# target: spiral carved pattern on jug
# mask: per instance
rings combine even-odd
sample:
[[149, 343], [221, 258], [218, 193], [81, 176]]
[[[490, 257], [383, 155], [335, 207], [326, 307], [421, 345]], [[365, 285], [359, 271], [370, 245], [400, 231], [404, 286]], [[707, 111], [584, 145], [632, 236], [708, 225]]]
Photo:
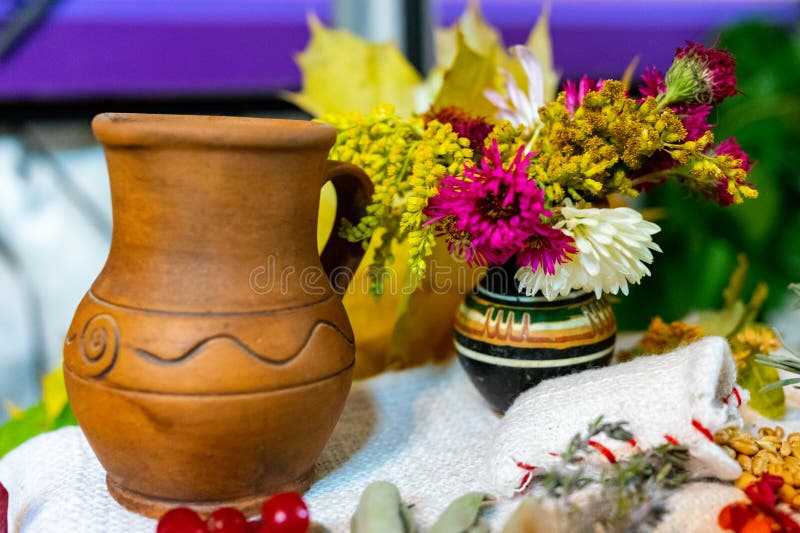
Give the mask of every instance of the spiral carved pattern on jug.
[[101, 377], [112, 369], [116, 361], [119, 349], [119, 329], [116, 322], [112, 316], [107, 314], [101, 314], [93, 317], [87, 321], [82, 331], [79, 344], [81, 356], [88, 365], [88, 377]]

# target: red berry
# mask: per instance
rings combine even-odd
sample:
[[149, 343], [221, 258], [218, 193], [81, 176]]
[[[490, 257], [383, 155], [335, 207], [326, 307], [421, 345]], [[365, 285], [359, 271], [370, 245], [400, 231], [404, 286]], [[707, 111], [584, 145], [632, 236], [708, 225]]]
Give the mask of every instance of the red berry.
[[247, 533], [247, 521], [245, 516], [241, 512], [233, 508], [228, 507], [218, 509], [212, 513], [207, 522], [208, 531], [220, 533]]
[[247, 522], [247, 533], [262, 533], [263, 524], [261, 520], [257, 518], [257, 520]]
[[310, 521], [308, 508], [299, 494], [292, 492], [277, 494], [266, 500], [262, 506], [263, 533], [304, 533], [308, 531]]
[[157, 526], [156, 533], [208, 533], [205, 523], [196, 512], [188, 508], [175, 508], [164, 514], [159, 521]]

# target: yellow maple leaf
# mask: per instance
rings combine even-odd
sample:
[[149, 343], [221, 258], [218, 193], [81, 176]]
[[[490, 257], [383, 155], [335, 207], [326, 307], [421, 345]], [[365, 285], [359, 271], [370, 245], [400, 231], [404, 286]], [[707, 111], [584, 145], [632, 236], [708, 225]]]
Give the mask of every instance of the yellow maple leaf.
[[52, 423], [61, 413], [68, 403], [68, 399], [64, 381], [63, 369], [60, 365], [42, 378], [42, 397], [45, 410], [45, 416], [48, 423]]
[[[484, 19], [477, 0], [471, 0], [464, 12], [452, 26], [435, 30], [435, 40], [436, 62], [423, 85], [426, 98], [435, 107], [446, 105], [458, 105], [473, 114], [479, 115], [494, 116], [495, 108], [487, 102], [481, 91], [488, 88], [496, 89], [501, 79], [496, 67], [505, 63], [508, 56], [499, 32]], [[477, 72], [483, 77], [476, 81], [484, 87], [471, 87], [469, 83], [463, 83], [472, 74]], [[459, 96], [456, 92], [468, 89], [466, 93]], [[494, 71], [490, 77], [487, 70], [492, 67]], [[449, 85], [443, 86], [446, 78]], [[470, 63], [477, 60], [477, 64]]]
[[284, 92], [283, 97], [314, 116], [320, 116], [324, 113], [339, 113], [355, 111], [365, 114], [378, 105], [392, 104], [399, 115], [410, 116], [415, 110], [415, 92], [421, 81], [419, 74], [393, 43], [371, 43], [343, 30], [338, 30], [325, 27], [315, 16], [311, 15], [308, 22], [311, 33], [311, 38], [306, 49], [295, 57], [302, 73], [303, 87], [300, 93]]
[[448, 106], [456, 106], [466, 110], [471, 114], [490, 117], [494, 115], [496, 109], [483, 94], [486, 89], [496, 88], [498, 75], [496, 55], [491, 52], [485, 55], [472, 49], [467, 43], [463, 32], [459, 29], [457, 33], [457, 46], [456, 53], [452, 66], [443, 73], [441, 87], [433, 103], [433, 108], [440, 108]]

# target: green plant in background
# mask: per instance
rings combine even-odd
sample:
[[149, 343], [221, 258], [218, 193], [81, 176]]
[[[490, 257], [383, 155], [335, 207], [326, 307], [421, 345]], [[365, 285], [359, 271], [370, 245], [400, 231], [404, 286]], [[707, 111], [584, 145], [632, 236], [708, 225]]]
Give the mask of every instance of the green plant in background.
[[42, 402], [23, 410], [7, 402], [7, 407], [12, 419], [0, 427], [0, 458], [27, 440], [42, 433], [70, 425], [76, 425], [77, 422], [68, 403], [62, 370], [60, 366], [42, 379]]
[[800, 177], [800, 152], [797, 148], [800, 132], [800, 32], [757, 23], [746, 23], [723, 30], [718, 47], [730, 50], [737, 58], [738, 87], [748, 97], [727, 99], [708, 120], [716, 124], [715, 135], [721, 139], [733, 136], [756, 163], [750, 177], [761, 193], [757, 200], [724, 211], [690, 198], [672, 183], [649, 193], [645, 205], [662, 207], [668, 223], [658, 224], [663, 228], [657, 240], [664, 252], [652, 266], [653, 276], [640, 286], [632, 287], [630, 296], [619, 301], [615, 309], [621, 329], [644, 329], [650, 317], [661, 315], [668, 321], [678, 319], [697, 309], [714, 309], [720, 306], [719, 297], [737, 261], [737, 255], [742, 252], [752, 259], [751, 274], [745, 290], [752, 291], [756, 280], [763, 280], [771, 290], [764, 306], [765, 311], [778, 309], [784, 300], [786, 286], [800, 275]]
[[741, 253], [738, 258], [738, 266], [731, 276], [723, 294], [724, 305], [716, 310], [699, 311], [694, 322], [677, 321], [666, 323], [657, 315], [651, 322], [644, 335], [633, 349], [619, 354], [619, 361], [625, 361], [641, 356], [653, 356], [667, 353], [696, 341], [705, 336], [721, 336], [727, 339], [737, 367], [737, 383], [751, 393], [748, 405], [764, 416], [774, 419], [781, 419], [785, 413], [785, 395], [779, 383], [780, 377], [776, 369], [760, 364], [760, 356], [772, 354], [782, 346], [774, 330], [766, 324], [755, 322], [768, 296], [768, 286], [760, 281], [746, 302], [744, 298], [743, 289], [750, 266], [745, 256]]

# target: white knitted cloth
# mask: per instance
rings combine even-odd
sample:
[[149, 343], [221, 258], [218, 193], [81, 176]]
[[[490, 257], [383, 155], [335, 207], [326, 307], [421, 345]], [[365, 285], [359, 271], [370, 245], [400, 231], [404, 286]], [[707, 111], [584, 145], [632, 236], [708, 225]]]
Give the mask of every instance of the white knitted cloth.
[[[354, 385], [339, 425], [319, 462], [316, 481], [306, 496], [314, 520], [325, 525], [335, 533], [349, 531], [349, 519], [356, 507], [361, 492], [369, 482], [383, 479], [397, 484], [406, 503], [414, 504], [413, 514], [421, 526], [429, 526], [450, 501], [468, 491], [488, 489], [488, 455], [500, 421], [483, 402], [455, 360], [445, 366], [432, 366], [386, 374]], [[10, 492], [9, 524], [12, 532], [33, 533], [149, 533], [155, 530], [155, 522], [124, 510], [107, 493], [103, 471], [78, 428], [67, 428], [34, 438], [0, 460], [0, 480]], [[669, 516], [659, 532], [715, 532], [716, 512], [708, 512], [730, 501], [744, 500], [744, 495], [728, 485], [704, 484], [690, 489], [689, 497], [676, 498], [674, 504], [681, 511]], [[493, 531], [499, 531], [520, 499], [502, 500], [486, 514]], [[789, 389], [791, 416], [798, 419], [800, 401]], [[782, 424], [790, 431], [800, 430], [800, 420]]]
[[557, 452], [566, 449], [572, 437], [585, 429], [601, 415], [608, 421], [624, 420], [634, 439], [626, 442], [599, 435], [590, 443], [598, 450], [586, 460], [602, 465], [669, 442], [678, 442], [688, 447], [691, 455], [690, 468], [700, 475], [710, 474], [721, 479], [736, 479], [741, 473], [741, 466], [712, 441], [711, 435], [725, 427], [743, 425], [738, 409], [743, 392], [734, 391], [736, 369], [727, 342], [720, 337], [708, 337], [673, 353], [657, 357], [643, 357], [630, 362], [548, 380], [521, 395], [506, 413], [496, 437], [492, 461], [494, 491], [507, 497], [525, 490], [540, 471], [560, 462]]

